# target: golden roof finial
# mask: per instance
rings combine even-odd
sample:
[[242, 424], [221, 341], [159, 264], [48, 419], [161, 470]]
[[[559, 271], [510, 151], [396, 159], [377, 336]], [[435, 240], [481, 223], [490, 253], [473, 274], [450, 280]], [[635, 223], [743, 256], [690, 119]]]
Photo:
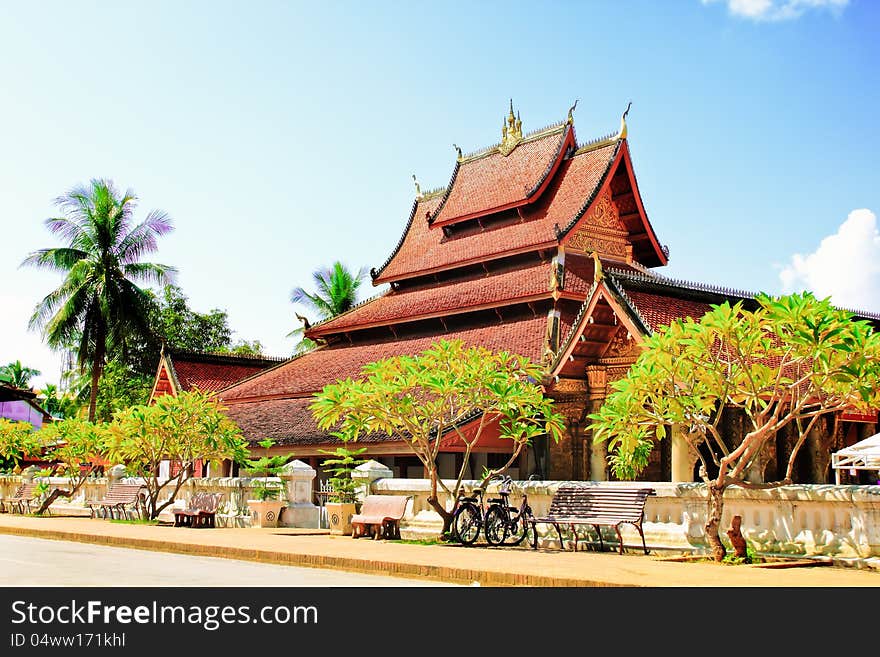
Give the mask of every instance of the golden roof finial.
[[632, 103], [630, 100], [626, 109], [622, 115], [621, 120], [621, 126], [617, 138], [619, 140], [625, 139], [627, 137], [627, 133], [626, 118], [630, 110]]
[[462, 150], [458, 145], [454, 144], [453, 145], [453, 146], [457, 153], [458, 160], [462, 160]]
[[506, 125], [503, 125], [502, 134], [502, 141], [498, 148], [502, 155], [506, 156], [515, 149], [522, 139], [522, 123], [518, 113], [514, 112], [513, 104], [511, 98], [509, 113], [506, 119]]
[[417, 179], [415, 174], [412, 174], [412, 178], [414, 182], [415, 186], [416, 192], [417, 197], [421, 197], [422, 195], [419, 183]]
[[576, 99], [573, 105], [569, 108], [568, 112], [567, 123], [572, 124], [573, 122], [573, 113], [575, 110], [578, 103], [579, 99]]

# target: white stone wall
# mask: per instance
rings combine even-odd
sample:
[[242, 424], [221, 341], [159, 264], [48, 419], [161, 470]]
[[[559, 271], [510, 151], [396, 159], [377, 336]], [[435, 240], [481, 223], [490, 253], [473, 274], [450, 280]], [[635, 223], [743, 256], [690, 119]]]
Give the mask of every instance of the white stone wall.
[[[732, 487], [726, 492], [722, 528], [728, 528], [732, 515], [742, 515], [742, 531], [755, 552], [766, 555], [830, 556], [840, 560], [862, 560], [880, 557], [880, 486], [793, 485], [769, 490], [749, 490]], [[650, 482], [657, 494], [647, 500], [643, 527], [649, 549], [678, 552], [706, 550], [704, 527], [707, 511], [706, 490], [703, 484]], [[430, 489], [428, 480], [381, 479], [372, 483], [373, 494], [400, 494], [413, 496], [413, 500], [402, 525], [402, 535], [412, 538], [438, 534], [442, 526], [441, 518], [426, 504]], [[518, 506], [521, 494], [525, 492], [536, 517], [546, 514], [554, 492], [563, 482], [528, 482], [517, 482], [512, 490], [511, 503]], [[542, 546], [559, 547], [555, 530], [550, 526], [539, 526]], [[630, 526], [623, 526], [622, 533], [627, 547], [641, 544], [636, 530]], [[632, 482], [574, 482], [580, 485], [633, 486]], [[590, 538], [591, 530], [581, 526], [580, 531], [585, 540]], [[468, 481], [464, 487], [469, 490], [478, 482]]]

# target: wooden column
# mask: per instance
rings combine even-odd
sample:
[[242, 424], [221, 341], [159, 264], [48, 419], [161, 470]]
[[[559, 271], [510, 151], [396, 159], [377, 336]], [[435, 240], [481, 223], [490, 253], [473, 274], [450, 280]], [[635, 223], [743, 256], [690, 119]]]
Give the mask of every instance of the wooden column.
[[[607, 394], [607, 367], [600, 365], [590, 365], [585, 368], [588, 387], [588, 412], [593, 413], [599, 410], [604, 402]], [[594, 441], [590, 431], [585, 443], [590, 445], [589, 456], [589, 478], [593, 481], [604, 481], [608, 480], [607, 469], [607, 452], [606, 441]]]

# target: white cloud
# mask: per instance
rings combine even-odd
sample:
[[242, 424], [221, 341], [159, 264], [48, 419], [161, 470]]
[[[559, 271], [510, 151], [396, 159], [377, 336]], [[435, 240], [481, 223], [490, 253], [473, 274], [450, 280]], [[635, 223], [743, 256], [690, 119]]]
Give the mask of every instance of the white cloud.
[[880, 232], [878, 228], [876, 215], [868, 209], [853, 210], [834, 234], [824, 238], [814, 252], [806, 255], [794, 254], [789, 264], [783, 267], [780, 277], [784, 291], [811, 290], [820, 298], [831, 297], [836, 306], [877, 312], [880, 311]]
[[702, 4], [713, 4], [721, 1], [726, 3], [729, 13], [738, 17], [759, 21], [778, 21], [796, 19], [809, 10], [827, 10], [838, 15], [848, 4], [850, 0], [701, 0]]

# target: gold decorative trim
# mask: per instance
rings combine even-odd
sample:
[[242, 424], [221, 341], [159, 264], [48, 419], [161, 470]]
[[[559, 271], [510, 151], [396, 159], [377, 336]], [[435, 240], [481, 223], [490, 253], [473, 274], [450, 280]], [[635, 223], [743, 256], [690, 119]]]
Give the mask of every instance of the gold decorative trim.
[[511, 98], [509, 114], [505, 122], [502, 123], [502, 141], [497, 150], [504, 156], [508, 156], [522, 141], [522, 122], [518, 113], [514, 115], [513, 103]]
[[582, 146], [575, 151], [575, 155], [579, 155], [585, 153], [597, 150], [614, 144], [627, 138], [628, 130], [627, 131], [626, 119], [632, 103], [630, 102], [621, 117], [621, 122], [619, 130], [617, 134], [598, 139]]

